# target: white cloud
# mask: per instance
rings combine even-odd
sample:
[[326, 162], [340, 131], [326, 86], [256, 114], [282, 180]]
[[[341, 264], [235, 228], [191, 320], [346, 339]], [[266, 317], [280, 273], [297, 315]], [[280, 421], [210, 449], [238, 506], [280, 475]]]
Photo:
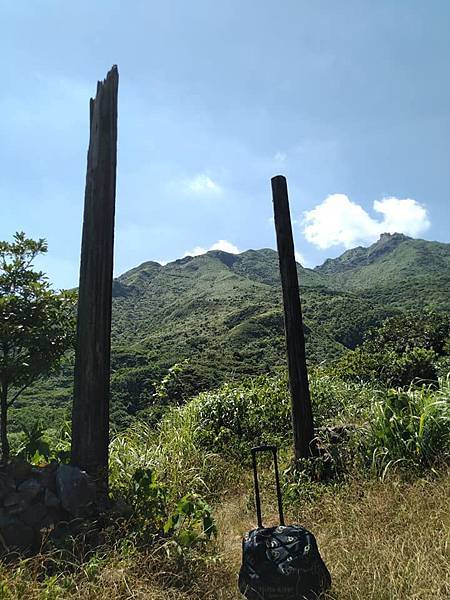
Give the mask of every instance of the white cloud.
[[427, 230], [431, 225], [426, 208], [413, 199], [399, 199], [394, 197], [390, 197], [379, 201], [374, 201], [374, 210], [383, 215], [383, 230], [390, 233], [399, 232], [407, 234], [414, 237]]
[[184, 180], [184, 187], [187, 192], [197, 195], [218, 195], [222, 193], [222, 188], [206, 174], [199, 174], [194, 177], [190, 179]]
[[193, 256], [198, 256], [204, 254], [208, 251], [206, 248], [200, 246], [196, 246], [191, 250], [186, 251], [183, 255], [183, 258], [188, 256], [195, 257]]
[[307, 265], [307, 261], [301, 252], [295, 251], [295, 261], [299, 263], [304, 267]]
[[213, 245], [208, 249], [213, 250], [219, 250], [230, 253], [234, 254], [238, 254], [241, 252], [238, 248], [237, 246], [226, 240], [220, 240]]
[[307, 240], [322, 250], [337, 245], [341, 245], [348, 249], [360, 243], [373, 243], [382, 232], [395, 233], [403, 233], [414, 237], [427, 230], [431, 226], [426, 208], [414, 199], [402, 199], [391, 197], [373, 202], [373, 210], [383, 216], [381, 219], [372, 218], [363, 207], [349, 199], [345, 194], [334, 194], [329, 196], [320, 204], [311, 210], [304, 213], [303, 226], [303, 232]]
[[278, 151], [274, 156], [274, 160], [279, 163], [283, 163], [285, 162], [287, 158], [287, 154], [283, 152]]
[[191, 250], [185, 252], [183, 257], [190, 256], [197, 256], [205, 253], [210, 250], [219, 250], [230, 253], [234, 254], [238, 254], [242, 251], [236, 246], [227, 240], [219, 240], [212, 245], [208, 248], [197, 246]]

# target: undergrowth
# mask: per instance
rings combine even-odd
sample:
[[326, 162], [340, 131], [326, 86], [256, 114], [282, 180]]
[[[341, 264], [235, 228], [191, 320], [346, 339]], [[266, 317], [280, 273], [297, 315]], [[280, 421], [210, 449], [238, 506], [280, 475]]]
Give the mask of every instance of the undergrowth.
[[[120, 598], [237, 599], [236, 578], [240, 557], [240, 540], [243, 532], [255, 525], [248, 456], [250, 448], [258, 443], [276, 443], [280, 450], [285, 505], [289, 518], [309, 526], [318, 535], [319, 545], [335, 581], [330, 599], [445, 598], [450, 588], [444, 559], [450, 526], [446, 503], [448, 492], [447, 466], [450, 453], [450, 379], [440, 379], [438, 387], [417, 385], [404, 389], [390, 390], [343, 382], [336, 377], [316, 371], [311, 377], [311, 391], [318, 430], [320, 453], [314, 460], [295, 464], [291, 460], [289, 396], [285, 376], [261, 377], [201, 394], [184, 406], [170, 409], [157, 428], [141, 420], [112, 438], [110, 452], [110, 483], [113, 502], [126, 506], [122, 516], [108, 525], [95, 547], [86, 547], [83, 553], [77, 540], [63, 552], [56, 550], [0, 568], [0, 599]], [[262, 462], [262, 489], [271, 492], [272, 470]], [[263, 499], [268, 521], [275, 521], [273, 502], [265, 492]], [[35, 447], [30, 444], [25, 451], [31, 454]]]

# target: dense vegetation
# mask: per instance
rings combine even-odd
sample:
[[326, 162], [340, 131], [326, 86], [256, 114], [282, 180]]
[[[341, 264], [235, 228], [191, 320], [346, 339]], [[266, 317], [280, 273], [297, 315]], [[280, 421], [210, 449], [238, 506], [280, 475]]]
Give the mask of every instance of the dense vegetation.
[[[441, 259], [446, 246], [397, 236], [384, 236], [374, 247], [352, 251], [316, 270], [298, 269], [304, 285], [306, 331], [311, 360], [309, 375], [319, 451], [317, 458], [294, 463], [292, 459], [290, 409], [287, 376], [282, 365], [284, 348], [276, 259], [272, 250], [252, 251], [236, 256], [216, 252], [162, 266], [150, 262], [126, 274], [116, 281], [113, 370], [112, 377], [114, 432], [110, 448], [111, 513], [102, 515], [100, 536], [96, 534], [98, 523], [90, 523], [80, 534], [43, 551], [39, 556], [0, 566], [0, 598], [58, 599], [62, 598], [239, 599], [235, 578], [239, 567], [241, 535], [255, 525], [248, 450], [257, 443], [274, 443], [279, 447], [285, 507], [289, 520], [307, 525], [315, 534], [334, 581], [328, 599], [445, 599], [450, 593], [450, 580], [447, 555], [450, 446], [450, 325], [447, 302], [431, 275], [429, 301], [412, 285], [417, 302], [404, 296], [410, 281], [417, 281], [416, 250]], [[68, 460], [70, 429], [68, 405], [73, 357], [67, 356], [58, 377], [49, 378], [25, 397], [12, 414], [13, 450], [35, 463]], [[263, 464], [262, 484], [266, 521], [273, 524], [276, 514], [271, 473]], [[382, 301], [394, 272], [401, 299], [388, 306]], [[374, 287], [362, 274], [376, 263], [378, 269], [369, 271]], [[48, 425], [54, 416], [52, 427], [39, 426], [45, 416]]]
[[420, 380], [428, 384], [437, 380], [439, 374], [446, 375], [450, 366], [450, 315], [446, 313], [438, 313], [431, 311], [410, 311], [386, 319], [380, 327], [369, 330], [364, 343], [354, 350], [347, 353], [334, 363], [332, 368], [345, 380], [381, 383], [386, 386], [405, 386], [411, 382]]
[[[284, 499], [289, 519], [306, 524], [317, 534], [322, 552], [335, 580], [330, 598], [360, 599], [447, 598], [450, 585], [445, 546], [449, 527], [445, 514], [450, 453], [450, 379], [442, 379], [434, 386], [413, 386], [397, 390], [348, 381], [319, 369], [311, 373], [311, 387], [322, 454], [314, 460], [293, 465], [286, 375], [261, 376], [202, 393], [180, 407], [170, 407], [157, 427], [140, 418], [111, 442], [110, 467], [112, 497], [130, 509], [122, 517], [108, 524], [101, 547], [89, 547], [89, 535], [15, 567], [2, 567], [2, 593], [4, 598], [105, 598], [220, 598], [239, 599], [235, 579], [240, 557], [241, 533], [255, 525], [248, 454], [254, 442], [275, 442], [280, 447]], [[274, 522], [276, 512], [270, 471], [262, 472], [266, 521]], [[55, 456], [68, 440], [49, 436], [45, 438]]]
[[[235, 255], [215, 250], [199, 257], [187, 257], [163, 266], [154, 262], [147, 262], [120, 276], [114, 283], [113, 316], [112, 415], [113, 427], [126, 427], [140, 411], [161, 403], [155, 387], [173, 365], [188, 361], [178, 379], [182, 391], [177, 394], [187, 398], [200, 391], [215, 388], [220, 384], [260, 374], [274, 374], [284, 363], [283, 323], [277, 254], [274, 250], [264, 249]], [[450, 245], [413, 239], [397, 234], [385, 234], [373, 246], [351, 250], [313, 270], [298, 265], [304, 315], [308, 359], [311, 365], [329, 363], [361, 345], [370, 330], [380, 325], [387, 318], [412, 310], [438, 313], [450, 311]], [[43, 414], [54, 414], [56, 426], [62, 424], [71, 400], [73, 366], [69, 356], [61, 375], [28, 392], [12, 414], [12, 429], [19, 432], [21, 421], [31, 425], [36, 416], [32, 405], [37, 401]]]

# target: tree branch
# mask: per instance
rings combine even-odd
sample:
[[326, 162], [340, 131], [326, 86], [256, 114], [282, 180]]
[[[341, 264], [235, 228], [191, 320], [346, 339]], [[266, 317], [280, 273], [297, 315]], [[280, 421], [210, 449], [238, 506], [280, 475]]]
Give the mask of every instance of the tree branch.
[[8, 409], [10, 407], [21, 393], [30, 386], [32, 382], [29, 382], [23, 386], [12, 398], [12, 399], [7, 402]]

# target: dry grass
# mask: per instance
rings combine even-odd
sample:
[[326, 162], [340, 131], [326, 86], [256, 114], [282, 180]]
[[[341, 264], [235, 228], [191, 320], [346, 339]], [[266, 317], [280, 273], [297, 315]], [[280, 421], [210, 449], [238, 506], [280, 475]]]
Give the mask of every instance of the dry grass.
[[[339, 494], [326, 494], [318, 501], [305, 506], [301, 514], [288, 514], [288, 521], [302, 523], [316, 534], [321, 552], [332, 574], [333, 588], [329, 598], [344, 600], [367, 600], [446, 599], [450, 597], [450, 480], [447, 476], [433, 482], [421, 480], [408, 484], [397, 481], [353, 484]], [[225, 503], [219, 514], [220, 545], [230, 571], [237, 572], [240, 560], [240, 537], [242, 532], [254, 526], [252, 515], [248, 512], [246, 499], [242, 498], [237, 502]], [[277, 522], [272, 511], [270, 523]]]
[[[300, 514], [288, 514], [288, 521], [303, 523], [316, 534], [322, 554], [333, 576], [333, 587], [329, 598], [335, 600], [368, 600], [445, 599], [450, 597], [450, 516], [449, 512], [450, 480], [447, 476], [434, 481], [418, 480], [410, 484], [394, 480], [382, 482], [355, 482], [338, 493], [325, 493], [319, 500], [307, 504]], [[234, 496], [225, 499], [216, 511], [219, 533], [217, 544], [218, 555], [207, 562], [200, 560], [176, 564], [134, 549], [110, 551], [104, 557], [97, 555], [71, 575], [61, 572], [43, 583], [40, 558], [13, 567], [3, 567], [0, 572], [0, 599], [19, 599], [42, 600], [76, 599], [97, 600], [237, 600], [241, 598], [236, 589], [236, 578], [241, 556], [241, 535], [255, 525], [253, 511], [249, 509], [248, 494], [235, 490]], [[267, 523], [277, 522], [272, 508]]]
[[333, 498], [325, 497], [318, 507], [312, 507], [305, 513], [305, 522], [317, 531], [324, 558], [332, 571], [335, 583], [332, 597], [343, 599], [433, 599], [450, 597], [450, 515], [449, 510], [450, 484], [448, 478], [437, 483], [421, 481], [408, 485], [393, 482], [375, 485], [368, 489], [355, 486], [349, 497]]

